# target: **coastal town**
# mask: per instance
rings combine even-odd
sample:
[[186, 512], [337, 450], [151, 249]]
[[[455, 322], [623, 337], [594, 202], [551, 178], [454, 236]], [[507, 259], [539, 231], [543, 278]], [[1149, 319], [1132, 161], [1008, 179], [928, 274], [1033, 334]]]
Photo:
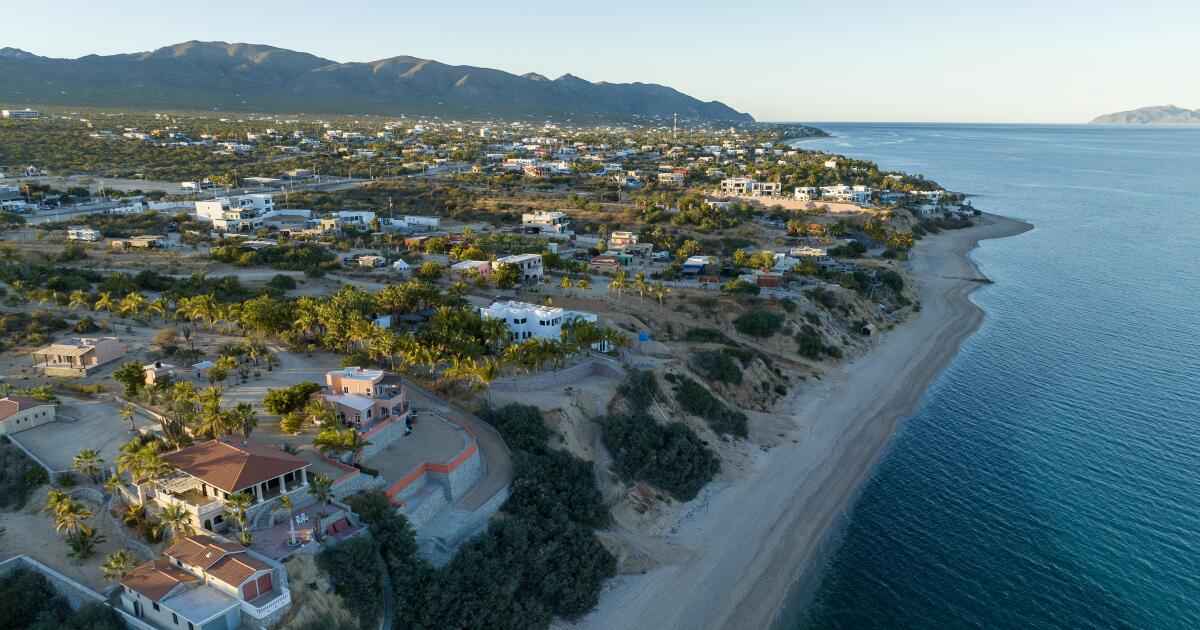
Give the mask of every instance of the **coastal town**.
[[990, 221], [967, 198], [919, 175], [882, 171], [871, 162], [804, 149], [803, 139], [823, 133], [802, 125], [711, 124], [669, 117], [599, 124], [417, 117], [310, 117], [180, 112], [128, 113], [28, 107], [0, 111], [0, 302], [0, 435], [1, 573], [32, 572], [78, 617], [94, 616], [93, 627], [170, 628], [316, 627], [539, 627], [587, 618], [608, 581], [673, 567], [686, 555], [672, 538], [721, 487], [752, 476], [769, 450], [804, 441], [811, 428], [789, 417], [926, 306], [911, 263], [925, 243]]

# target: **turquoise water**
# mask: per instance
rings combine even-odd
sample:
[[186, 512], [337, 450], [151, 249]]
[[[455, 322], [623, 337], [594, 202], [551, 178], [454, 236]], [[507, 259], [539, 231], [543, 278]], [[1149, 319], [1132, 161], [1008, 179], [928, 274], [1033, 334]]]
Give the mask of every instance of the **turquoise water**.
[[976, 194], [975, 206], [1032, 222], [1037, 229], [1015, 238], [985, 242], [973, 256], [994, 282], [972, 296], [988, 316], [902, 427], [852, 511], [812, 603], [789, 627], [842, 628], [1200, 628], [1200, 129], [960, 125], [830, 125], [819, 125], [838, 136], [801, 145], [873, 160], [887, 168], [923, 173], [951, 189]]

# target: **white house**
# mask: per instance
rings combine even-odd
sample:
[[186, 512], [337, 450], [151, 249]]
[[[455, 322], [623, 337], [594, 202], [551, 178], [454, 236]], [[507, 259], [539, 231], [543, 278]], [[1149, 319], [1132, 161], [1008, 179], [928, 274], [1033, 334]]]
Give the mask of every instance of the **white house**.
[[99, 240], [101, 236], [99, 230], [88, 227], [70, 227], [67, 231], [67, 239], [72, 240], [86, 241], [93, 242]]
[[684, 184], [685, 178], [682, 173], [670, 172], [658, 173], [658, 183], [663, 185], [672, 186], [680, 186]]
[[806, 187], [796, 187], [794, 190], [794, 198], [799, 201], [814, 201], [820, 197], [819, 190], [815, 187], [808, 186]]
[[558, 307], [544, 306], [515, 301], [494, 302], [489, 307], [481, 308], [481, 316], [490, 318], [501, 319], [508, 324], [511, 340], [518, 341], [533, 338], [547, 339], [556, 341], [560, 340], [561, 324], [576, 318], [595, 323], [598, 319], [595, 314], [577, 311], [568, 311]]
[[522, 225], [526, 228], [534, 228], [541, 232], [549, 232], [560, 233], [566, 230], [569, 224], [566, 213], [562, 211], [534, 211], [536, 212], [522, 214]]
[[522, 274], [522, 280], [527, 282], [539, 280], [544, 274], [542, 255], [538, 254], [519, 254], [499, 258], [492, 263], [493, 270], [497, 269], [503, 264], [512, 264], [518, 267]]
[[31, 108], [23, 108], [25, 109], [13, 110], [6, 109], [0, 110], [0, 114], [5, 118], [16, 119], [37, 119], [40, 115], [39, 111]]
[[[248, 199], [243, 207], [240, 197], [237, 201], [233, 201], [226, 197], [218, 197], [212, 200], [196, 201], [196, 218], [212, 223], [215, 230], [226, 232], [246, 232], [255, 230], [263, 226], [263, 220], [262, 215], [267, 204], [259, 199]], [[261, 195], [249, 195], [245, 197], [261, 197]]]
[[370, 226], [377, 215], [371, 211], [339, 211], [334, 213], [334, 216], [340, 225], [346, 226], [346, 225], [362, 227]]

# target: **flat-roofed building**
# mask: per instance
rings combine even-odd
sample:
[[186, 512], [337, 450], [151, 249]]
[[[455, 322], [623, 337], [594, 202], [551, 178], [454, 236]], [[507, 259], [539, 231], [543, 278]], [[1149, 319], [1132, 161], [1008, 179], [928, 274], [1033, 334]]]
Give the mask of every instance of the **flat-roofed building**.
[[0, 435], [8, 435], [53, 422], [56, 418], [54, 403], [23, 396], [8, 396], [0, 399]]
[[496, 259], [492, 264], [493, 270], [494, 271], [504, 264], [511, 264], [517, 267], [522, 275], [522, 280], [526, 282], [536, 281], [544, 276], [543, 260], [541, 254], [517, 254]]
[[33, 352], [35, 360], [34, 366], [41, 369], [47, 376], [83, 376], [105, 364], [123, 357], [126, 350], [116, 337], [79, 337], [48, 345]]

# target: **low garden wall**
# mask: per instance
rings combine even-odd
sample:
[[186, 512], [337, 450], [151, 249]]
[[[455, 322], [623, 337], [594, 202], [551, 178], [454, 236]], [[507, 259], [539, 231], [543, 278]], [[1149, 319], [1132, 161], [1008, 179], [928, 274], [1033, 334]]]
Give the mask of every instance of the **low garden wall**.
[[594, 359], [590, 359], [575, 366], [557, 371], [536, 373], [521, 379], [497, 380], [492, 382], [491, 388], [497, 391], [534, 391], [554, 388], [568, 385], [594, 375], [618, 379], [623, 379], [627, 376], [624, 371], [607, 363]]

